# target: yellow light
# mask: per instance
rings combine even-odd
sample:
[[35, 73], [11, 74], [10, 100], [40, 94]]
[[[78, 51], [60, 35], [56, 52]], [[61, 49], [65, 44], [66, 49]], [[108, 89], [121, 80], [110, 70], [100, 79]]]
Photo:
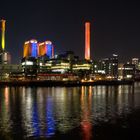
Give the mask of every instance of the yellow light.
[[84, 78], [83, 80], [82, 78], [81, 82], [85, 82]]
[[29, 44], [29, 41], [26, 41], [25, 44]]
[[45, 41], [46, 44], [50, 44], [51, 46], [52, 42], [50, 41]]
[[92, 78], [91, 80], [90, 78], [89, 82], [93, 82]]
[[6, 21], [5, 20], [1, 20], [2, 24], [2, 50], [6, 49], [5, 48], [5, 23]]
[[44, 45], [44, 41], [43, 43], [39, 43], [39, 46]]

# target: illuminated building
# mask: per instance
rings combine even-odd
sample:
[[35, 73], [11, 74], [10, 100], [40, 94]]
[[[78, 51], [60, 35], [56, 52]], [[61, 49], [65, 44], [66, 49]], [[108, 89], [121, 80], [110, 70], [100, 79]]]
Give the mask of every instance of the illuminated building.
[[91, 23], [87, 22], [85, 24], [85, 58], [86, 60], [90, 60], [90, 24]]
[[[91, 62], [84, 60], [78, 60], [80, 59], [76, 56], [73, 55], [75, 54], [71, 51], [68, 51], [62, 54], [56, 55], [58, 56], [52, 59], [48, 59], [44, 62], [39, 63], [39, 67], [38, 72], [42, 75], [47, 74], [73, 74], [82, 76], [89, 75], [90, 71], [91, 73], [92, 64]], [[78, 77], [71, 76], [72, 79], [76, 79]], [[48, 75], [46, 76], [49, 77]], [[44, 76], [43, 78], [45, 78]], [[56, 79], [58, 79], [57, 77]]]
[[43, 72], [50, 73], [48, 72], [55, 73], [68, 73], [66, 72], [70, 71], [70, 64], [68, 60], [56, 59], [51, 59], [49, 60], [48, 60], [44, 63], [46, 64], [40, 64], [40, 67], [39, 72]]
[[132, 58], [132, 64], [135, 65], [135, 79], [140, 79], [140, 65], [139, 58]]
[[23, 58], [24, 57], [37, 57], [38, 55], [38, 47], [37, 40], [29, 40], [31, 41], [26, 41], [24, 44]]
[[37, 74], [37, 59], [35, 57], [31, 57], [25, 58], [25, 56], [22, 60], [21, 65], [22, 63], [22, 69], [24, 73], [24, 76], [30, 78], [35, 78]]
[[105, 74], [108, 75], [109, 73], [109, 58], [105, 58], [105, 59], [100, 60], [98, 64], [98, 68], [95, 73]]
[[128, 63], [124, 64], [123, 68], [124, 66], [123, 74], [123, 78], [126, 79], [133, 79], [135, 76], [135, 65], [130, 63]]
[[84, 62], [79, 62], [73, 65], [73, 71], [82, 70], [87, 71], [85, 70], [90, 70], [91, 68], [91, 63], [89, 63], [82, 61]]
[[121, 63], [119, 64], [118, 65], [118, 79], [121, 79], [119, 80], [123, 79], [123, 77], [124, 65], [125, 64]]
[[118, 55], [114, 54], [113, 55], [113, 56], [109, 58], [107, 58], [100, 60], [98, 65], [98, 69], [97, 73], [104, 74], [108, 77], [112, 79], [117, 79], [118, 77]]
[[40, 63], [39, 66], [37, 78], [43, 80], [61, 80], [59, 81], [66, 80], [75, 80], [77, 77], [72, 74], [74, 73], [71, 73], [71, 64], [69, 60], [67, 59], [63, 59], [63, 57], [60, 58], [60, 54], [58, 58], [48, 59], [44, 62], [46, 63]]
[[72, 60], [73, 62], [75, 57], [73, 52], [71, 51], [66, 51], [65, 53], [57, 55], [55, 58], [50, 59], [46, 59], [44, 63], [43, 60], [40, 64], [40, 70], [38, 71], [42, 72], [46, 70], [46, 72], [50, 71], [54, 73], [62, 73], [71, 72], [72, 70]]
[[110, 73], [109, 74], [115, 79], [119, 78], [118, 77], [118, 55], [114, 54], [112, 55], [114, 56], [110, 58], [110, 72], [109, 70]]
[[52, 72], [56, 72], [65, 73], [69, 71], [70, 69], [70, 63], [67, 61], [57, 61], [57, 63], [54, 63], [56, 64], [51, 67], [52, 71]]
[[78, 77], [76, 76], [72, 73], [71, 74], [72, 70], [73, 65], [72, 65], [75, 57], [73, 52], [69, 51], [66, 52], [62, 54], [57, 55], [55, 58], [51, 59], [46, 59], [45, 62], [43, 62], [39, 63], [38, 75], [38, 79], [49, 80], [74, 80]]
[[46, 41], [42, 43], [39, 43], [39, 47], [38, 52], [39, 52], [39, 56], [44, 56], [45, 55], [49, 57], [49, 58], [53, 58], [54, 56], [54, 47], [51, 41]]

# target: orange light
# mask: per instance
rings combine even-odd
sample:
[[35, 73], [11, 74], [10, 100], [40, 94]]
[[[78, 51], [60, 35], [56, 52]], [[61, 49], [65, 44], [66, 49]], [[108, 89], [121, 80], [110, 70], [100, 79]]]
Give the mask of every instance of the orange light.
[[92, 93], [92, 88], [90, 85], [88, 92], [89, 90], [89, 94], [88, 95], [87, 88], [87, 87], [82, 86], [81, 93], [81, 105], [82, 113], [81, 117], [82, 115], [81, 121], [82, 139], [84, 140], [88, 140], [92, 139], [92, 125], [90, 121], [91, 109]]
[[43, 56], [43, 55], [47, 54], [46, 42], [42, 42], [44, 43], [39, 43], [39, 56]]
[[27, 57], [29, 54], [29, 50], [28, 52], [29, 49], [28, 44], [24, 44], [24, 46], [23, 57]]
[[85, 58], [86, 60], [90, 60], [90, 22], [86, 22], [85, 25]]

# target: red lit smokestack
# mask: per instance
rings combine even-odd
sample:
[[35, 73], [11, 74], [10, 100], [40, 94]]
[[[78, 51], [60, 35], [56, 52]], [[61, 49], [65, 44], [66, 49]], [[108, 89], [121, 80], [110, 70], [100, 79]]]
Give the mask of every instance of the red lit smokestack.
[[90, 60], [90, 22], [86, 22], [85, 25], [85, 58], [86, 60]]

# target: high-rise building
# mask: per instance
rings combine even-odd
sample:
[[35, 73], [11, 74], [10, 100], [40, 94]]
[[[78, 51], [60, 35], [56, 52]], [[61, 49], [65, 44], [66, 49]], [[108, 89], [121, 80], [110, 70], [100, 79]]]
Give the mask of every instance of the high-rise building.
[[23, 58], [24, 57], [37, 57], [38, 55], [38, 45], [37, 40], [33, 40], [35, 39], [28, 41], [27, 40], [24, 44]]
[[114, 53], [112, 58], [110, 58], [110, 69], [111, 67], [110, 71], [110, 75], [114, 77], [113, 78], [117, 79], [118, 77], [118, 55], [115, 54]]
[[46, 41], [42, 43], [39, 43], [38, 47], [39, 46], [38, 50], [39, 56], [44, 56], [45, 55], [49, 57], [49, 58], [53, 58], [54, 56], [54, 47], [51, 41]]
[[102, 72], [107, 75], [109, 74], [109, 60], [110, 62], [109, 58], [105, 58], [105, 59], [100, 60], [98, 64], [98, 72]]
[[109, 77], [113, 79], [117, 79], [118, 77], [118, 55], [114, 54], [113, 55], [112, 57], [103, 59], [99, 61], [99, 66], [98, 66], [100, 71], [104, 71], [108, 78]]
[[86, 60], [90, 60], [90, 22], [86, 22], [85, 25], [85, 58]]

